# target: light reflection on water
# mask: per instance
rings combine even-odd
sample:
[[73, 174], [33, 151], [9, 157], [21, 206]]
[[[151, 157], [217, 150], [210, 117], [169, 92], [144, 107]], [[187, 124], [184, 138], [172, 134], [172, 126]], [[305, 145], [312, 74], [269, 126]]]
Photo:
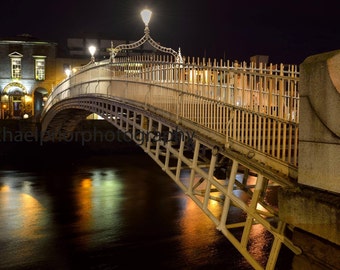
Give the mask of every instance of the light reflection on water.
[[[120, 177], [116, 175], [114, 170], [105, 168], [101, 170], [89, 170], [91, 177], [85, 178], [79, 177], [79, 175], [75, 175], [74, 179], [77, 184], [75, 195], [76, 214], [78, 217], [75, 225], [81, 231], [87, 234], [82, 239], [82, 246], [87, 247], [93, 245], [105, 238], [111, 227], [116, 231], [119, 231], [120, 217], [119, 210], [121, 202], [120, 195], [122, 189], [122, 185]], [[96, 234], [92, 234], [93, 230], [98, 232]]]
[[[266, 265], [273, 239], [273, 235], [261, 224], [256, 224], [252, 226], [249, 235], [249, 239], [247, 247], [249, 252], [262, 266]], [[242, 209], [232, 205], [228, 216], [227, 223], [230, 224], [246, 221], [247, 214]], [[277, 201], [275, 200], [278, 187], [269, 181], [270, 186], [266, 191], [264, 201], [272, 208], [277, 208]], [[214, 216], [219, 219], [222, 211], [222, 204], [215, 200], [210, 199], [207, 207]], [[248, 205], [251, 203], [251, 196], [243, 190], [239, 189], [234, 189], [232, 193], [241, 201]], [[205, 189], [207, 183], [206, 181], [200, 182], [201, 175], [194, 175], [194, 183], [200, 183], [199, 185], [195, 185], [195, 191], [198, 192]], [[257, 177], [253, 175], [248, 175], [246, 185], [250, 187], [250, 191], [253, 192], [257, 181]], [[181, 180], [187, 187], [189, 184], [190, 174], [190, 170], [184, 170], [181, 174]], [[230, 230], [230, 231], [240, 242], [242, 237], [243, 228], [241, 227]], [[262, 212], [263, 216], [269, 214], [267, 209], [263, 207], [260, 203], [257, 203], [256, 209]], [[183, 216], [194, 216], [192, 209], [196, 207], [195, 203], [191, 201], [192, 207], [187, 206], [188, 213]], [[242, 183], [243, 181], [243, 173], [238, 172], [236, 176], [237, 180]], [[217, 191], [211, 195], [216, 198], [220, 198], [224, 196], [221, 192]], [[228, 180], [224, 179], [217, 179], [221, 185], [227, 186]], [[196, 196], [203, 204], [203, 199], [196, 195]], [[202, 218], [196, 221], [202, 223]], [[207, 219], [208, 224], [212, 222]], [[190, 227], [194, 227], [192, 223]], [[182, 218], [185, 222], [185, 217]], [[213, 239], [214, 235], [210, 237]], [[193, 235], [189, 233], [188, 235]]]
[[[41, 257], [41, 245], [43, 242], [44, 234], [41, 230], [46, 224], [46, 218], [44, 206], [30, 193], [31, 189], [30, 183], [26, 178], [18, 172], [18, 176], [11, 181], [13, 177], [6, 175], [1, 178], [0, 193], [0, 253], [1, 259], [0, 266], [9, 264], [14, 266], [20, 263], [15, 260], [15, 257], [3, 256], [2, 255], [12, 254], [16, 256], [20, 253], [19, 258], [27, 262], [31, 261], [34, 255], [38, 261]], [[16, 172], [10, 172], [10, 175], [16, 175]], [[40, 250], [40, 254], [35, 252]]]
[[[52, 171], [0, 171], [0, 269], [73, 269], [80, 267], [84, 269], [131, 269], [131, 267], [158, 267], [162, 269], [252, 269], [222, 234], [216, 230], [215, 226], [191, 200], [187, 198], [153, 161], [143, 156], [137, 155], [136, 157], [126, 156], [98, 158], [80, 162], [70, 170], [62, 172], [56, 168]], [[267, 242], [261, 228], [250, 232], [254, 237], [252, 244], [258, 251]]]

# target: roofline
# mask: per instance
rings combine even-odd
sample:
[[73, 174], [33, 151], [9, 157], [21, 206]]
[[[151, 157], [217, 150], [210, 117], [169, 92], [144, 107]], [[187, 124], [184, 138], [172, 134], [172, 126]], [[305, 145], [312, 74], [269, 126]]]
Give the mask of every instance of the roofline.
[[0, 44], [21, 44], [23, 43], [27, 45], [52, 45], [56, 46], [58, 44], [55, 42], [39, 41], [32, 41], [18, 40], [2, 39], [4, 40], [0, 40]]

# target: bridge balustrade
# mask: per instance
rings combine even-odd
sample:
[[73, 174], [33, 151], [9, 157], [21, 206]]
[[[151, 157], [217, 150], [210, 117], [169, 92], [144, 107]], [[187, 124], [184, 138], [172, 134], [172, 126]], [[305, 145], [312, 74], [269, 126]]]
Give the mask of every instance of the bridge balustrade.
[[144, 56], [142, 57], [125, 57], [93, 63], [81, 69], [59, 84], [51, 93], [45, 107], [45, 113], [54, 104], [61, 100], [87, 94], [98, 95], [103, 95], [137, 103], [147, 108], [153, 108], [176, 116], [177, 121], [184, 119], [224, 137], [224, 146], [239, 149], [242, 144], [257, 152], [264, 154], [263, 160], [270, 157], [296, 168], [298, 151], [299, 95], [298, 90], [299, 74], [297, 66], [250, 64], [227, 61], [221, 61], [189, 58], [183, 63], [172, 62], [169, 57], [161, 56]]

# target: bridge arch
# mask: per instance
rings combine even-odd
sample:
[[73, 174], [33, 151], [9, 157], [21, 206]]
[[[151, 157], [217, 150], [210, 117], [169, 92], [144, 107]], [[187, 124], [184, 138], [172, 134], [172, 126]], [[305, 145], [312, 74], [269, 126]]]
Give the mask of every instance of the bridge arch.
[[[47, 141], [51, 139], [61, 140], [72, 135], [78, 124], [88, 116], [94, 113], [98, 115], [122, 132], [126, 132], [136, 144], [140, 144], [140, 138], [133, 137], [136, 133], [142, 136], [150, 135], [155, 136], [155, 131], [165, 134], [169, 132], [177, 131], [181, 134], [187, 134], [192, 143], [196, 140], [201, 140], [213, 153], [219, 152], [227, 158], [236, 159], [242, 163], [246, 163], [254, 170], [260, 173], [269, 179], [274, 180], [284, 186], [295, 186], [294, 182], [287, 181], [286, 176], [275, 171], [268, 170], [256, 160], [252, 160], [255, 154], [254, 152], [240, 153], [232, 149], [225, 148], [223, 137], [214, 136], [211, 138], [207, 138], [208, 132], [199, 130], [196, 125], [193, 125], [182, 120], [178, 120], [176, 114], [162, 114], [159, 110], [148, 107], [144, 104], [139, 104], [111, 97], [103, 96], [94, 96], [89, 94], [73, 98], [68, 98], [57, 103], [45, 114], [42, 122], [41, 133], [42, 139]], [[149, 119], [153, 119], [154, 123], [149, 127]], [[166, 130], [159, 130], [158, 125], [160, 125]], [[164, 143], [164, 136], [162, 140]]]
[[[268, 153], [260, 152], [266, 140], [262, 133], [265, 129], [264, 125], [270, 125], [270, 130], [278, 134], [277, 143], [287, 142], [286, 131], [290, 140], [295, 139], [292, 135], [297, 125], [294, 121], [285, 119], [283, 106], [286, 102], [283, 97], [278, 96], [279, 91], [274, 91], [278, 111], [266, 110], [267, 116], [256, 107], [254, 112], [243, 104], [239, 105], [233, 100], [234, 86], [229, 83], [229, 71], [235, 72], [235, 68], [190, 65], [181, 65], [153, 60], [149, 62], [144, 60], [137, 67], [134, 62], [109, 62], [94, 63], [62, 82], [50, 95], [42, 115], [41, 130], [42, 139], [49, 139], [48, 133], [56, 134], [58, 130], [71, 133], [79, 121], [92, 113], [96, 113], [121, 131], [125, 133], [148, 154], [203, 211], [226, 237], [243, 255], [255, 269], [265, 269], [248, 249], [250, 231], [258, 225], [272, 236], [272, 244], [266, 269], [273, 269], [282, 243], [297, 254], [301, 252], [286, 235], [286, 224], [280, 220], [277, 208], [266, 203], [266, 197], [270, 190], [280, 187], [295, 187], [296, 183], [290, 179], [290, 171], [295, 169], [279, 156], [287, 150], [297, 150], [284, 147], [280, 150], [271, 140], [269, 149], [276, 149], [272, 158]], [[193, 72], [215, 74], [222, 73], [226, 81], [218, 81], [216, 76], [204, 76], [197, 81], [192, 81], [184, 75]], [[228, 220], [228, 213], [233, 207], [237, 207], [244, 213], [242, 222], [235, 222]], [[243, 68], [238, 73], [243, 72], [243, 80], [262, 82], [256, 70], [250, 71]], [[283, 83], [284, 79], [275, 74], [272, 85], [267, 77], [261, 87], [292, 85]], [[259, 93], [262, 99], [269, 97], [269, 91], [264, 89], [265, 93]], [[255, 127], [249, 126], [248, 119], [253, 119], [256, 123]], [[255, 176], [256, 181], [250, 184], [249, 175]], [[218, 169], [223, 171], [222, 177], [215, 174]], [[241, 238], [235, 234], [235, 230], [241, 230]], [[235, 194], [244, 194], [245, 201]], [[243, 88], [239, 90], [245, 95], [247, 90]], [[262, 100], [262, 105], [269, 104]], [[268, 161], [275, 167], [268, 166]], [[288, 169], [283, 172], [279, 168]], [[134, 72], [129, 72], [131, 66]], [[256, 72], [253, 78], [251, 72]], [[278, 83], [278, 78], [283, 81]], [[286, 95], [282, 88], [282, 94]], [[253, 143], [258, 144], [255, 148]]]

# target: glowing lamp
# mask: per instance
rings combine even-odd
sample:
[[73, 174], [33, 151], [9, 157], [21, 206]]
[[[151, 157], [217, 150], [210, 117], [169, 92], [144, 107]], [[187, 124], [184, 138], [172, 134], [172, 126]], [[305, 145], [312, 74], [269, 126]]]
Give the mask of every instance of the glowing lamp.
[[146, 9], [142, 10], [140, 14], [145, 25], [146, 26], [148, 26], [149, 23], [151, 18], [152, 13], [149, 9]]
[[92, 45], [90, 46], [88, 47], [90, 48], [88, 48], [91, 55], [91, 57], [93, 57], [96, 51], [96, 47]]
[[96, 51], [96, 47], [92, 45], [90, 46], [88, 47], [90, 48], [88, 48], [91, 55], [91, 61], [94, 62], [95, 61], [94, 56], [94, 55]]
[[64, 71], [67, 77], [69, 77], [71, 74], [71, 70], [68, 68], [67, 67]]

